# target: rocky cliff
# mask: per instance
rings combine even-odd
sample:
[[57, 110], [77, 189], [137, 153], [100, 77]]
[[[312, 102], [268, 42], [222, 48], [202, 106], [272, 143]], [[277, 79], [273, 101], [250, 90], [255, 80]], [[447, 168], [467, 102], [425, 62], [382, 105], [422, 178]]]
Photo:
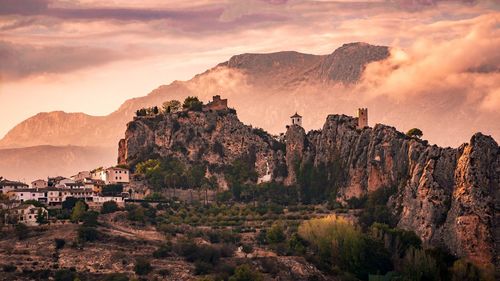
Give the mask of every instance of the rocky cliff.
[[361, 197], [373, 191], [383, 188], [391, 188], [395, 190], [388, 203], [398, 220], [398, 226], [415, 231], [426, 245], [444, 247], [458, 256], [467, 256], [481, 264], [493, 263], [498, 259], [495, 247], [496, 239], [495, 200], [500, 188], [500, 148], [493, 138], [477, 133], [472, 137], [470, 142], [455, 149], [430, 145], [425, 141], [408, 137], [392, 127], [379, 124], [372, 128], [357, 129], [357, 118], [341, 115], [329, 115], [322, 129], [306, 133], [302, 127], [294, 125], [288, 127], [286, 134], [286, 144], [281, 144], [266, 133], [242, 124], [231, 110], [216, 112], [183, 112], [147, 118], [137, 118], [129, 124], [124, 139], [120, 143], [120, 163], [133, 164], [155, 154], [166, 156], [172, 155], [188, 163], [203, 161], [212, 166], [211, 171], [218, 174], [223, 183], [222, 167], [247, 153], [254, 155], [256, 169], [260, 177], [264, 176], [269, 165], [272, 179], [290, 185], [295, 183], [297, 165], [303, 165], [307, 162], [317, 165], [338, 161], [343, 175], [338, 197], [340, 201], [355, 197]]
[[236, 159], [247, 156], [254, 164], [259, 178], [263, 178], [269, 174], [273, 178], [280, 178], [279, 172], [274, 172], [284, 159], [284, 153], [279, 144], [274, 138], [260, 129], [256, 129], [246, 125], [239, 121], [233, 109], [204, 112], [185, 111], [169, 114], [162, 114], [152, 117], [138, 117], [128, 124], [124, 139], [119, 142], [119, 163], [133, 166], [137, 163], [157, 156], [164, 157], [171, 156], [181, 160], [188, 165], [194, 163], [205, 163], [208, 167], [208, 173], [216, 176], [219, 180], [219, 185], [225, 188], [227, 184], [223, 176], [224, 167], [233, 163]]
[[[343, 115], [329, 115], [321, 131], [312, 131], [305, 135], [302, 128], [292, 125], [287, 133], [287, 148], [294, 148], [286, 156], [288, 164], [301, 156], [302, 162], [311, 161], [316, 164], [329, 162], [336, 158], [342, 163], [343, 172], [346, 176], [339, 193], [339, 199], [358, 198], [380, 188], [395, 188], [395, 193], [388, 203], [398, 218], [398, 226], [415, 231], [427, 245], [444, 247], [457, 256], [467, 256], [481, 264], [485, 264], [498, 261], [498, 254], [495, 249], [496, 241], [495, 199], [500, 189], [500, 148], [493, 138], [477, 133], [471, 138], [470, 142], [455, 149], [439, 147], [418, 139], [410, 138], [391, 127], [379, 124], [372, 128], [356, 129], [357, 119]], [[289, 164], [288, 182], [294, 182], [292, 168]]]

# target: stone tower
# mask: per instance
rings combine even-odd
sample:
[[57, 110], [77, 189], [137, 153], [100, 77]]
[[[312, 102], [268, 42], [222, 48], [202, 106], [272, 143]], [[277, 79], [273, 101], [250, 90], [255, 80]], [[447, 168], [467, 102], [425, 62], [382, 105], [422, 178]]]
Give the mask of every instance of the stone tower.
[[366, 108], [358, 108], [358, 129], [363, 129], [364, 127], [368, 127], [368, 109]]
[[292, 116], [290, 117], [292, 122], [292, 125], [297, 125], [301, 127], [302, 127], [302, 116], [298, 115], [297, 112]]

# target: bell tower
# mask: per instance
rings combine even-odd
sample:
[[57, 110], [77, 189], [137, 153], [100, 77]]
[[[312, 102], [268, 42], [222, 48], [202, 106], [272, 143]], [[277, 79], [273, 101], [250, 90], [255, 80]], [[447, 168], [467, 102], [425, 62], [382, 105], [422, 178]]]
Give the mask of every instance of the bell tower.
[[363, 129], [364, 127], [368, 127], [368, 109], [366, 108], [358, 108], [358, 129]]

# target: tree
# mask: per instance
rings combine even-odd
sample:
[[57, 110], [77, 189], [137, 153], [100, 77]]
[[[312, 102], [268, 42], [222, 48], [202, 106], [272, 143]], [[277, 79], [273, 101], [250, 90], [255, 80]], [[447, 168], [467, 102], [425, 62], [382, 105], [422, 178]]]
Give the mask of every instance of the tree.
[[285, 241], [286, 237], [284, 232], [285, 230], [282, 222], [275, 222], [272, 226], [267, 232], [267, 241], [271, 244], [275, 244], [280, 243]]
[[104, 202], [101, 208], [101, 214], [113, 213], [119, 210], [117, 203], [114, 201], [106, 201], [108, 202]]
[[262, 275], [258, 272], [252, 269], [249, 265], [246, 264], [238, 266], [235, 270], [235, 272], [229, 279], [229, 281], [259, 281], [263, 280]]
[[412, 137], [421, 138], [423, 136], [423, 132], [419, 129], [417, 128], [413, 128], [409, 130], [406, 134], [407, 136]]
[[159, 113], [159, 110], [157, 106], [154, 106], [152, 109], [154, 115], [155, 113], [155, 115]]
[[82, 201], [79, 200], [73, 209], [70, 220], [75, 223], [76, 223], [82, 220], [84, 216], [87, 209], [87, 205]]
[[191, 111], [201, 111], [203, 107], [203, 102], [200, 101], [197, 97], [193, 96], [188, 96], [184, 101], [183, 105], [183, 109], [187, 109]]
[[39, 224], [46, 224], [47, 222], [47, 216], [45, 211], [41, 208], [39, 208], [37, 214], [36, 218], [36, 222]]
[[29, 229], [26, 225], [22, 223], [19, 223], [15, 225], [15, 233], [17, 237], [20, 240], [22, 240], [26, 239], [29, 235], [30, 230]]
[[153, 270], [152, 269], [150, 262], [146, 259], [142, 258], [137, 258], [136, 261], [134, 268], [135, 273], [139, 275], [146, 275]]
[[59, 238], [55, 238], [54, 241], [56, 250], [58, 250], [64, 248], [64, 247], [66, 243], [65, 239]]
[[180, 101], [176, 100], [171, 100], [163, 103], [163, 108], [164, 112], [169, 113], [173, 113], [178, 111], [181, 109], [181, 105]]
[[102, 188], [102, 195], [107, 196], [115, 196], [120, 195], [123, 191], [123, 185], [121, 184], [108, 184]]

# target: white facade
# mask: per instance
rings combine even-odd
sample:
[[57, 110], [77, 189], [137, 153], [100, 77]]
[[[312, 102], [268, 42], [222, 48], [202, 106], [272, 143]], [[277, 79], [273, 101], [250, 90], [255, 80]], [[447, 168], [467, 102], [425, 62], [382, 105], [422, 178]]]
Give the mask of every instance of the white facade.
[[46, 198], [46, 195], [44, 191], [42, 191], [35, 189], [18, 189], [20, 190], [11, 191], [10, 194], [12, 194], [13, 199], [22, 202], [30, 200], [40, 201], [44, 201], [44, 198]]
[[115, 167], [109, 167], [111, 168], [103, 169], [99, 169], [93, 172], [92, 173], [92, 179], [100, 180], [104, 181], [105, 184], [128, 183], [129, 183], [130, 179], [129, 178], [129, 170], [127, 169]]
[[6, 215], [6, 221], [8, 222], [12, 220], [31, 226], [35, 226], [38, 225], [37, 220], [38, 214], [41, 210], [41, 214], [48, 220], [48, 212], [45, 208], [41, 207], [36, 207], [32, 205], [22, 205], [9, 211]]
[[24, 189], [29, 187], [27, 184], [20, 182], [5, 180], [1, 180], [0, 183], [0, 193], [5, 194], [9, 193], [11, 191], [19, 189]]

